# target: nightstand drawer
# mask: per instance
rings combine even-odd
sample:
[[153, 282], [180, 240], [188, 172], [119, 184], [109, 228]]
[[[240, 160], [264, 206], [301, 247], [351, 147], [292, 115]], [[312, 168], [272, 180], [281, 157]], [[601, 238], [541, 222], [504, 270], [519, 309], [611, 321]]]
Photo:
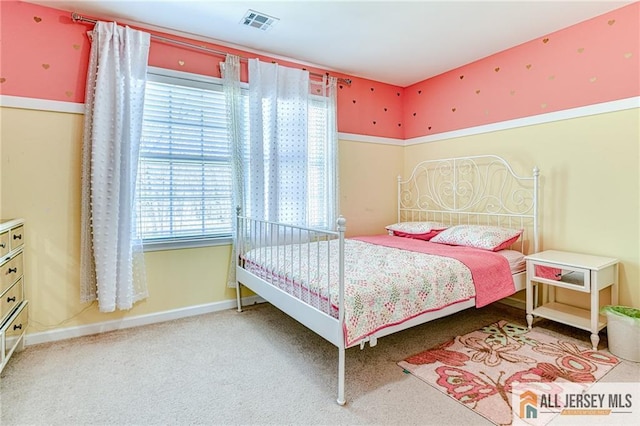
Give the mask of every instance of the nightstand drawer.
[[22, 278], [17, 282], [4, 293], [0, 297], [0, 324], [4, 322], [5, 318], [9, 316], [18, 305], [23, 301], [24, 297]]
[[7, 289], [23, 275], [23, 260], [22, 253], [19, 253], [8, 261], [0, 266], [0, 293], [4, 292]]
[[591, 271], [587, 269], [565, 265], [558, 265], [558, 264], [529, 260], [532, 267], [528, 270], [533, 271], [530, 280], [568, 289], [584, 292], [590, 292], [591, 286]]

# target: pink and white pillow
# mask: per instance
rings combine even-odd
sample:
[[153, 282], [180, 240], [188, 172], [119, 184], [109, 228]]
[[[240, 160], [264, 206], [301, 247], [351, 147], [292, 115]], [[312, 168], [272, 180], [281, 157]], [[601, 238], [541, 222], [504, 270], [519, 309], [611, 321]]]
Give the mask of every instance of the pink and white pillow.
[[427, 241], [434, 237], [447, 228], [447, 225], [439, 222], [427, 221], [422, 222], [401, 222], [386, 226], [390, 236], [393, 235], [402, 237], [418, 239]]
[[452, 245], [465, 246], [494, 251], [502, 250], [507, 248], [518, 240], [524, 231], [521, 229], [519, 230], [487, 225], [457, 225], [446, 229], [430, 240], [432, 242]]

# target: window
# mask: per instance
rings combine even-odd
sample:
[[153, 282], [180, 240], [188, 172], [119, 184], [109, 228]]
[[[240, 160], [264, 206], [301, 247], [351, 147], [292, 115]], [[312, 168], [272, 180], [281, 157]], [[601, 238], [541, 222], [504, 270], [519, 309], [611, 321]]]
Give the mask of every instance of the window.
[[151, 69], [147, 80], [140, 154], [137, 200], [138, 216], [138, 234], [146, 244], [200, 240], [230, 236], [232, 227], [231, 156], [227, 132], [225, 99], [219, 79], [196, 76], [164, 70]]
[[[144, 240], [145, 249], [210, 245], [216, 240], [226, 242], [231, 235], [235, 218], [232, 207], [232, 159], [227, 127], [227, 118], [224, 92], [220, 79], [150, 67], [147, 79], [141, 141], [137, 196], [138, 236]], [[333, 184], [328, 159], [333, 155], [326, 140], [326, 132], [328, 117], [326, 103], [321, 97], [313, 96], [309, 106], [308, 127], [309, 138], [307, 176], [308, 198], [297, 202], [307, 203], [307, 225], [312, 227], [331, 228], [335, 219], [328, 214], [327, 208]], [[249, 138], [249, 119], [248, 92], [243, 98], [244, 116], [240, 117], [243, 136], [247, 147]], [[250, 176], [251, 169], [247, 166], [244, 171]]]

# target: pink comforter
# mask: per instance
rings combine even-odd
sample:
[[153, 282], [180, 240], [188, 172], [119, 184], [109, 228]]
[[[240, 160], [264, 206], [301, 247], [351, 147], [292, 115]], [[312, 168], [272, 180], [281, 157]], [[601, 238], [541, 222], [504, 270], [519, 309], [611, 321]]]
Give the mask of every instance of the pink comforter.
[[476, 307], [484, 306], [515, 293], [515, 286], [508, 262], [504, 257], [496, 253], [484, 250], [461, 246], [452, 246], [428, 242], [421, 240], [385, 235], [377, 235], [352, 238], [364, 242], [416, 252], [453, 258], [461, 262], [470, 269], [476, 291]]

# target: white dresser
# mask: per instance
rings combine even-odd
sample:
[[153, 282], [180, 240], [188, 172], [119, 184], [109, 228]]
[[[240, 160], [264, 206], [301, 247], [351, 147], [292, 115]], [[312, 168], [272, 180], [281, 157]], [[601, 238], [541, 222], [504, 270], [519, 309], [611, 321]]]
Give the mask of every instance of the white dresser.
[[28, 323], [28, 302], [25, 298], [24, 265], [23, 249], [25, 240], [23, 219], [12, 219], [10, 220], [0, 220], [0, 350], [0, 373], [14, 352], [22, 350], [24, 346], [24, 337]]

